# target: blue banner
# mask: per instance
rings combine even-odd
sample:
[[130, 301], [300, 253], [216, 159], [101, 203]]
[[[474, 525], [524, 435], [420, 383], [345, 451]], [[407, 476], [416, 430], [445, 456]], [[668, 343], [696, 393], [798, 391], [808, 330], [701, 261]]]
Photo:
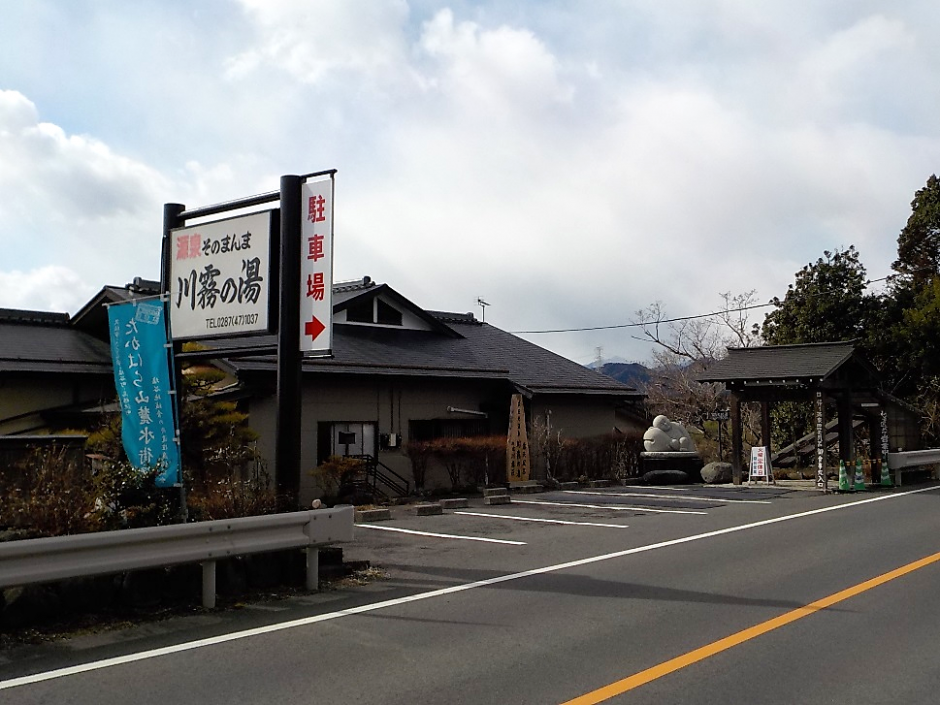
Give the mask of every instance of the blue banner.
[[166, 313], [165, 303], [158, 301], [143, 301], [110, 305], [108, 309], [112, 358], [116, 387], [122, 413], [122, 442], [131, 465], [143, 472], [161, 468], [156, 483], [158, 487], [171, 487], [179, 481], [179, 449], [176, 441], [174, 405], [171, 382], [170, 360], [167, 342]]

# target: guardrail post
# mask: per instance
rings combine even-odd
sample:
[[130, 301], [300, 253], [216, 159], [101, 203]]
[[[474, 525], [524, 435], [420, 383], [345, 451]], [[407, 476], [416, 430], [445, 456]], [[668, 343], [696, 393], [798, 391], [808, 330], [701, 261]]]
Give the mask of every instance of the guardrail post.
[[314, 592], [318, 591], [318, 565], [319, 549], [316, 547], [308, 547], [306, 550], [306, 590]]
[[207, 561], [202, 563], [202, 603], [204, 608], [210, 609], [214, 609], [216, 605], [216, 561]]

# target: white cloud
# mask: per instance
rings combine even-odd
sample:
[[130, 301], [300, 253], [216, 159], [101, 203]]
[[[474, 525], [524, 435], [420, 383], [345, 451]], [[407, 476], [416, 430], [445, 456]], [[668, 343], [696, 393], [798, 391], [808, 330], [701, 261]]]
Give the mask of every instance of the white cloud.
[[17, 268], [1, 272], [6, 279], [0, 298], [0, 305], [26, 301], [17, 290], [36, 296], [43, 306], [62, 305], [64, 301], [77, 308], [86, 292], [100, 289], [102, 277], [152, 276], [159, 269], [160, 193], [166, 190], [167, 179], [148, 166], [117, 154], [97, 138], [68, 134], [58, 125], [39, 121], [37, 107], [18, 91], [0, 91], [0, 187], [5, 195], [0, 210], [0, 245], [4, 252], [3, 267]]
[[[676, 316], [716, 307], [719, 292], [757, 289], [761, 300], [782, 293], [798, 268], [828, 249], [856, 244], [873, 277], [886, 273], [913, 193], [936, 168], [940, 155], [937, 21], [914, 3], [844, 5], [720, 0], [579, 5], [411, 0], [240, 0], [193, 9], [142, 0], [143, 10], [104, 4], [82, 21], [81, 72], [58, 81], [51, 72], [17, 70], [16, 90], [0, 94], [0, 242], [5, 254], [0, 270], [32, 272], [48, 266], [67, 267], [95, 291], [102, 284], [156, 276], [162, 201], [202, 205], [276, 189], [279, 174], [337, 167], [337, 278], [371, 275], [429, 307], [471, 311], [478, 295], [491, 302], [486, 319], [509, 330], [618, 324], [658, 299]], [[536, 338], [573, 357], [590, 359], [597, 344], [612, 356], [645, 357], [628, 331]], [[64, 11], [49, 3], [15, 45], [53, 45]], [[100, 56], [128, 55], [121, 72]], [[167, 30], [153, 33], [153, 19], [164, 17]]]
[[32, 310], [66, 312], [75, 313], [101, 286], [92, 286], [77, 273], [69, 268], [58, 266], [47, 266], [24, 272], [15, 270], [7, 272], [0, 271], [0, 305], [9, 308], [20, 308]]
[[573, 90], [559, 79], [559, 62], [530, 31], [503, 26], [487, 31], [474, 22], [455, 23], [452, 10], [440, 10], [430, 21], [425, 23], [419, 45], [426, 55], [439, 62], [432, 72], [438, 77], [430, 82], [448, 93], [450, 97], [461, 109], [477, 115], [486, 114], [492, 115], [494, 111], [533, 114], [553, 101], [567, 102], [572, 98]]
[[238, 79], [267, 64], [283, 69], [302, 82], [316, 83], [333, 71], [350, 71], [356, 74], [380, 73], [388, 66], [400, 62], [405, 51], [400, 30], [408, 15], [408, 4], [403, 0], [346, 0], [313, 3], [306, 0], [239, 0], [239, 4], [259, 31], [260, 41], [256, 46], [231, 58], [227, 63], [227, 78]]

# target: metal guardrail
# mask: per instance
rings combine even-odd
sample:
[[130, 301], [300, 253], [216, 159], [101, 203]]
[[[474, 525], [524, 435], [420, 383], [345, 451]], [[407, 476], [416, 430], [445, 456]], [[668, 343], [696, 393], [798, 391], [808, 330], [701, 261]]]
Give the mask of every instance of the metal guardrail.
[[924, 450], [888, 453], [888, 468], [894, 471], [894, 483], [897, 487], [901, 485], [901, 474], [904, 469], [913, 468], [928, 465], [940, 464], [940, 449], [928, 449]]
[[0, 588], [50, 582], [71, 578], [110, 574], [197, 562], [202, 564], [202, 605], [209, 608], [215, 607], [215, 568], [217, 560], [229, 557], [297, 548], [307, 550], [306, 587], [313, 592], [318, 587], [318, 547], [353, 539], [354, 507], [350, 505], [327, 509], [125, 530], [22, 540], [0, 543]]

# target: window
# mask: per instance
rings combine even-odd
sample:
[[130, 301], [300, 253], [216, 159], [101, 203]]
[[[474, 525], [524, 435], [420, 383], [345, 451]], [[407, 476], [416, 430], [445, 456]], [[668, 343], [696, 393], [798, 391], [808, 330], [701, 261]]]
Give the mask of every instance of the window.
[[439, 438], [456, 438], [488, 435], [489, 431], [487, 419], [432, 419], [430, 420], [414, 420], [409, 423], [409, 439], [417, 441], [427, 441]]
[[351, 322], [366, 323], [373, 323], [373, 302], [371, 299], [364, 302], [356, 302], [351, 304], [347, 309], [347, 321]]
[[402, 326], [402, 313], [398, 310], [387, 304], [379, 298], [377, 301], [377, 318], [376, 322], [380, 324], [398, 326]]
[[346, 321], [354, 323], [374, 323], [393, 326], [403, 326], [403, 317], [401, 311], [379, 299], [370, 299], [366, 301], [351, 303], [346, 310]]

